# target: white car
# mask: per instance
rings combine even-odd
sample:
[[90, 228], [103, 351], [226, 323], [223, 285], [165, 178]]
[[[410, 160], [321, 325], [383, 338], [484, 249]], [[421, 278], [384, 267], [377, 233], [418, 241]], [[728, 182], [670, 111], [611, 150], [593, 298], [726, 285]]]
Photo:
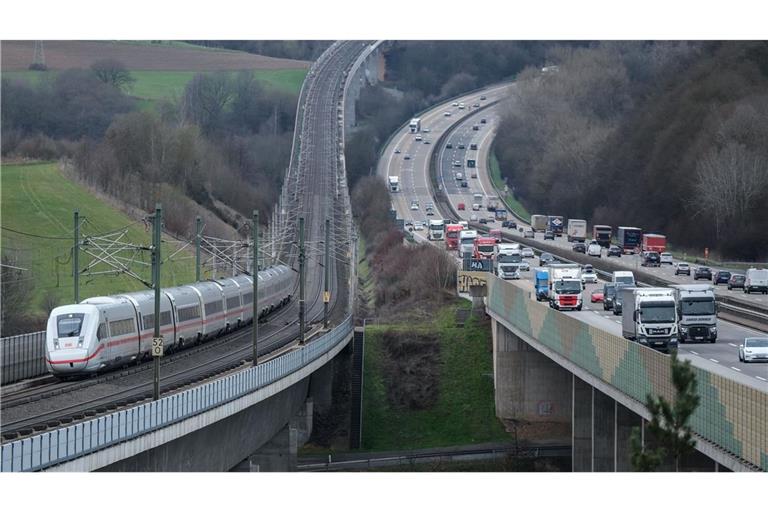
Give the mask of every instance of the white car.
[[526, 272], [530, 270], [530, 266], [528, 262], [524, 261], [521, 261], [521, 262], [517, 264], [520, 271], [522, 271]]
[[452, 106], [456, 107], [460, 104], [458, 102], [454, 102], [453, 101]]
[[526, 247], [522, 249], [521, 254], [522, 258], [534, 258], [535, 256], [533, 250], [530, 248]]
[[600, 258], [601, 258], [602, 251], [602, 247], [596, 241], [592, 241], [587, 248], [587, 254], [590, 256], [594, 256]]
[[470, 217], [470, 221], [473, 222], [477, 222], [478, 220], [478, 215], [476, 214], [472, 214]]
[[421, 135], [417, 135], [415, 138], [415, 141], [419, 141], [419, 142], [423, 140], [423, 137]]
[[498, 277], [504, 279], [520, 279], [520, 275], [519, 270], [517, 265], [512, 263], [500, 263], [498, 266], [497, 273]]
[[447, 111], [442, 114], [446, 117], [450, 117], [452, 115], [451, 112]]
[[411, 210], [417, 210], [419, 209], [419, 205], [418, 201], [415, 201], [415, 200], [411, 202], [410, 207]]
[[424, 133], [430, 133], [430, 129], [427, 128], [423, 128], [422, 131]]
[[739, 360], [745, 363], [756, 361], [763, 361], [768, 362], [768, 337], [748, 337], [744, 339], [744, 343], [739, 346]]
[[585, 265], [582, 270], [582, 283], [597, 283], [598, 281], [597, 275], [594, 271], [593, 267], [590, 265]]
[[424, 229], [424, 226], [422, 221], [414, 221], [413, 224], [413, 229], [416, 231], [420, 231]]
[[472, 206], [472, 210], [475, 211], [479, 211], [480, 209], [480, 204], [477, 203], [473, 203]]
[[668, 264], [673, 265], [673, 257], [671, 253], [667, 252], [662, 252], [660, 255], [660, 263], [663, 264]]

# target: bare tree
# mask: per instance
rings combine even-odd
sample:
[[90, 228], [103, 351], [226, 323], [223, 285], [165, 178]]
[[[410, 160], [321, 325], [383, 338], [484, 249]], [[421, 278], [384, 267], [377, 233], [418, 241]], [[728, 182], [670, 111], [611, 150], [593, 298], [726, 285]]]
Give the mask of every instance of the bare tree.
[[131, 90], [136, 80], [125, 67], [123, 63], [115, 59], [103, 59], [95, 62], [91, 65], [91, 69], [99, 80], [105, 83], [113, 86], [121, 90]]

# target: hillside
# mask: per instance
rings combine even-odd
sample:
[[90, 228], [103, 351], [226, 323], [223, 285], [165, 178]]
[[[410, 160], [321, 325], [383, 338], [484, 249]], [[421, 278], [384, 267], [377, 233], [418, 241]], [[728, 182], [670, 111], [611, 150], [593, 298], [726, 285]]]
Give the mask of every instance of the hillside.
[[[2, 238], [3, 256], [10, 258], [13, 265], [26, 269], [20, 275], [29, 293], [29, 311], [36, 316], [45, 315], [49, 307], [73, 302], [73, 280], [71, 274], [71, 254], [73, 231], [73, 212], [77, 207], [84, 220], [80, 237], [118, 230], [128, 226], [122, 241], [148, 246], [152, 235], [141, 220], [130, 217], [111, 205], [98, 199], [87, 189], [67, 179], [53, 163], [23, 165], [2, 165]], [[145, 289], [145, 285], [130, 276], [80, 276], [80, 299], [93, 296]], [[165, 286], [194, 282], [194, 253], [188, 249], [163, 266], [162, 281]], [[145, 267], [137, 272], [149, 281], [149, 265], [136, 264], [133, 268]], [[146, 264], [151, 261], [149, 253], [145, 251], [135, 259]], [[81, 268], [87, 267], [92, 258], [80, 253]], [[168, 238], [164, 258], [169, 255], [170, 248], [178, 245]], [[103, 265], [93, 270], [106, 270]]]

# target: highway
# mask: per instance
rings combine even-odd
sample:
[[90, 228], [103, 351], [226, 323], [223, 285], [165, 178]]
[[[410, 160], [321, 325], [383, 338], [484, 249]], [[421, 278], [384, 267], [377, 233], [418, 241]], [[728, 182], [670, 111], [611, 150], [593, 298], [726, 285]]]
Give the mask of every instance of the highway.
[[[453, 101], [434, 107], [422, 116], [422, 125], [435, 130], [428, 133], [435, 143], [440, 135], [446, 134], [445, 140], [454, 146], [449, 150], [444, 143], [437, 151], [437, 169], [438, 183], [444, 190], [454, 212], [441, 212], [433, 218], [455, 218], [457, 213], [460, 219], [469, 221], [472, 214], [488, 216], [489, 212], [484, 208], [474, 213], [471, 208], [473, 192], [481, 192], [486, 199], [489, 195], [496, 195], [491, 185], [487, 156], [502, 108], [509, 108], [509, 101], [502, 101], [479, 112], [462, 112], [453, 107], [454, 115], [445, 118], [442, 114]], [[432, 196], [432, 189], [429, 185], [429, 159], [435, 146], [416, 143], [406, 127], [393, 137], [380, 160], [379, 175], [401, 175], [402, 192], [390, 194], [399, 218], [427, 221], [423, 208], [425, 202], [432, 202], [439, 207], [439, 203]], [[745, 337], [764, 334], [753, 329], [718, 319], [718, 339], [716, 344], [685, 344], [680, 346], [679, 354], [697, 366], [768, 392], [768, 363], [741, 363], [738, 359], [738, 346]], [[604, 311], [601, 304], [589, 304], [589, 296], [592, 290], [603, 285], [588, 284], [584, 293], [586, 310], [567, 314], [621, 337], [620, 317]], [[455, 171], [465, 172], [465, 168], [454, 167], [453, 162], [458, 160], [466, 164], [466, 159], [476, 153], [478, 178], [468, 178], [469, 188], [461, 188], [454, 176]], [[494, 88], [495, 93], [474, 93], [455, 100], [471, 106], [481, 94], [486, 94], [488, 101], [501, 99], [510, 85]], [[634, 255], [620, 258], [610, 258], [611, 262], [619, 261], [630, 270], [636, 270], [637, 260]], [[641, 267], [644, 271], [669, 279], [670, 268], [648, 269]], [[556, 239], [554, 246], [571, 250], [571, 244], [564, 237]], [[421, 210], [414, 211], [409, 208], [411, 199], [418, 199]], [[694, 282], [692, 277], [680, 276], [676, 282]], [[401, 156], [409, 151], [413, 152], [411, 161], [404, 161]], [[758, 303], [767, 296], [745, 295]], [[523, 273], [523, 279], [531, 282], [533, 272]], [[428, 232], [423, 231], [413, 234], [425, 240]], [[488, 228], [501, 227], [499, 222], [489, 221]], [[466, 211], [458, 211], [458, 203], [466, 204]], [[536, 242], [543, 242], [543, 234], [537, 233]], [[468, 150], [472, 143], [477, 144], [478, 151]], [[717, 293], [732, 293], [720, 286]], [[531, 269], [538, 265], [538, 258], [534, 258]], [[401, 155], [394, 154], [395, 147], [401, 149]], [[460, 151], [457, 144], [464, 144], [466, 149]], [[486, 124], [479, 124], [480, 118], [486, 118]], [[444, 248], [444, 242], [435, 242], [439, 247]], [[479, 130], [471, 129], [478, 124]], [[513, 233], [505, 228], [504, 233]]]

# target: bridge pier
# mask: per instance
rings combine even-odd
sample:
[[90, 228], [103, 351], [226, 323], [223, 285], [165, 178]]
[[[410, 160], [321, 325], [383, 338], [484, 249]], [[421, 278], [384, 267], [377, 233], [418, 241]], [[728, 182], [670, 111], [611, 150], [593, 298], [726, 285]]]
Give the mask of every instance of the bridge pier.
[[334, 361], [332, 360], [312, 374], [310, 378], [310, 388], [309, 393], [314, 402], [314, 410], [316, 413], [323, 414], [329, 411], [332, 405], [332, 399], [334, 367]]
[[594, 437], [593, 422], [593, 395], [591, 386], [572, 374], [572, 472], [589, 472], [593, 470], [593, 441]]

